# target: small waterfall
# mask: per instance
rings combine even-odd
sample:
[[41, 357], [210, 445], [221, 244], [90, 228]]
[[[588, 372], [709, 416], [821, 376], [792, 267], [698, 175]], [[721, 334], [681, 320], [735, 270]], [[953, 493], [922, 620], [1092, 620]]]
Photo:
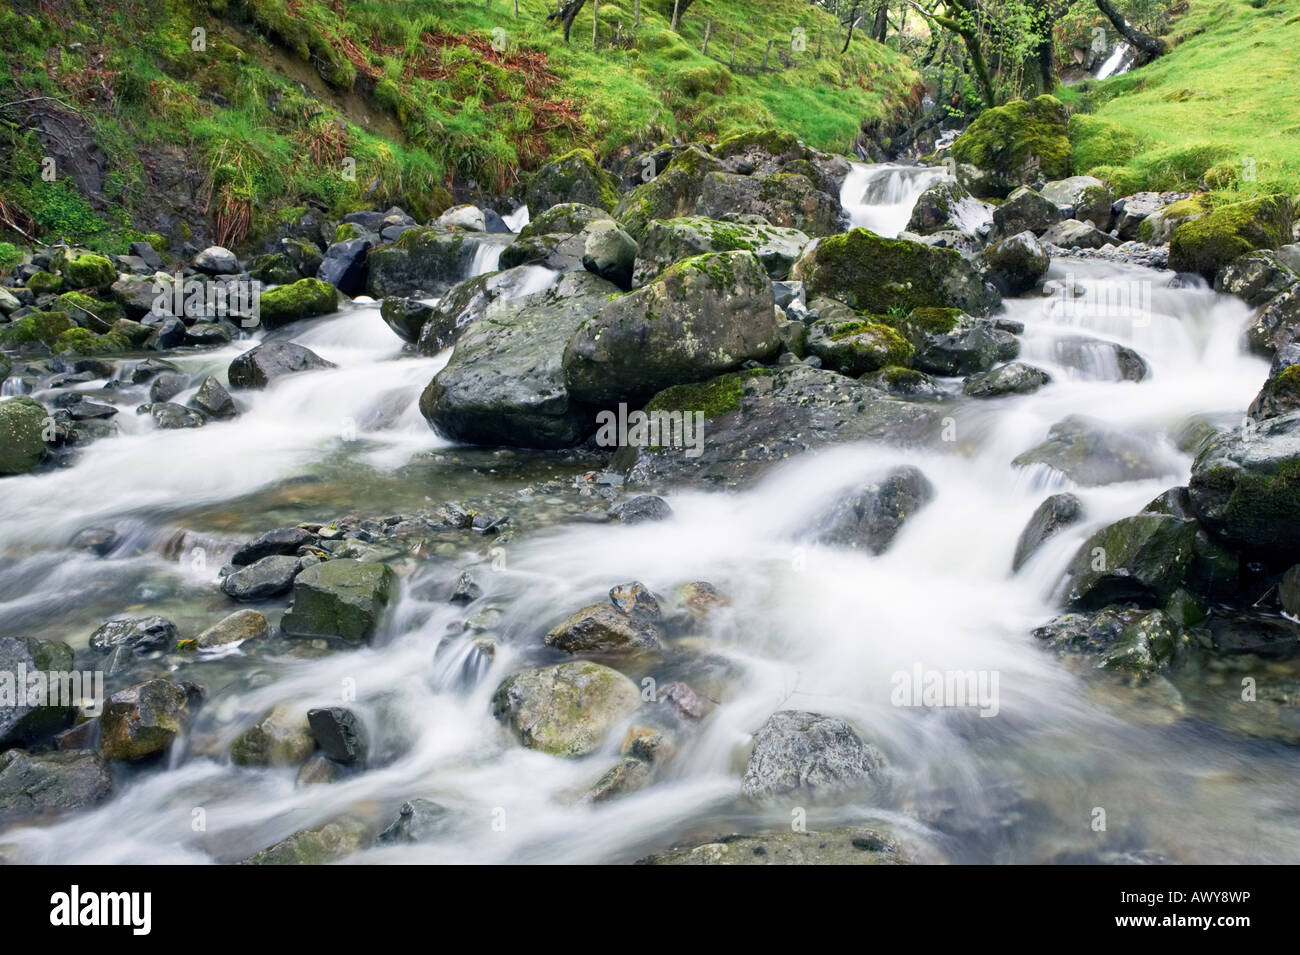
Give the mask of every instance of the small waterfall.
[[894, 238], [905, 229], [913, 207], [921, 193], [928, 187], [946, 176], [944, 168], [895, 164], [872, 164], [854, 163], [842, 186], [840, 198], [842, 207], [848, 212], [851, 226], [866, 228], [882, 236]]
[[1110, 55], [1097, 71], [1095, 77], [1100, 80], [1125, 73], [1131, 68], [1134, 59], [1132, 47], [1125, 40], [1120, 40]]
[[512, 233], [518, 233], [530, 222], [530, 214], [528, 204], [520, 204], [520, 206], [508, 214], [503, 216], [503, 220]]

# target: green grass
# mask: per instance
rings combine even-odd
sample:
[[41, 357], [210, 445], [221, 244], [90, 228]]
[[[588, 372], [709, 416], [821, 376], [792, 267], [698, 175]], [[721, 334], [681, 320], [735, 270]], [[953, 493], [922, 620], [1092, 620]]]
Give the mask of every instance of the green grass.
[[[452, 183], [501, 194], [515, 187], [520, 175], [577, 146], [590, 147], [604, 159], [655, 146], [672, 138], [713, 139], [747, 128], [775, 126], [817, 147], [848, 152], [862, 128], [885, 128], [917, 100], [919, 76], [902, 56], [858, 34], [847, 56], [840, 56], [835, 17], [800, 0], [697, 0], [676, 33], [667, 28], [672, 0], [642, 0], [641, 26], [633, 30], [633, 0], [600, 3], [599, 50], [592, 50], [593, 2], [579, 16], [567, 46], [557, 24], [544, 22], [553, 0], [520, 0], [517, 20], [512, 0], [164, 0], [148, 5], [120, 0], [18, 0], [0, 14], [0, 102], [40, 95], [56, 97], [82, 111], [111, 167], [103, 196], [90, 203], [64, 180], [48, 184], [38, 174], [43, 151], [19, 109], [0, 113], [0, 145], [11, 157], [0, 171], [0, 196], [23, 214], [43, 239], [79, 242], [103, 251], [124, 251], [142, 211], [152, 208], [147, 166], [169, 149], [204, 176], [199, 203], [217, 235], [231, 244], [272, 230], [292, 210], [317, 201], [334, 214], [397, 203], [425, 219], [449, 205]], [[191, 30], [206, 29], [206, 50], [191, 50]], [[791, 52], [795, 28], [805, 30], [806, 51]], [[355, 160], [355, 179], [342, 174], [344, 159]], [[757, 70], [772, 39], [768, 71]], [[706, 25], [711, 37], [708, 57], [702, 53]]]
[[1270, 193], [1300, 194], [1300, 97], [1296, 96], [1297, 58], [1300, 53], [1300, 1], [1289, 0], [1192, 0], [1190, 10], [1171, 27], [1171, 52], [1144, 67], [1083, 89], [1082, 104], [1093, 114], [1073, 117], [1071, 132], [1077, 173], [1098, 172], [1123, 193], [1138, 189], [1193, 190], [1208, 177], [1212, 200], [1217, 204]]

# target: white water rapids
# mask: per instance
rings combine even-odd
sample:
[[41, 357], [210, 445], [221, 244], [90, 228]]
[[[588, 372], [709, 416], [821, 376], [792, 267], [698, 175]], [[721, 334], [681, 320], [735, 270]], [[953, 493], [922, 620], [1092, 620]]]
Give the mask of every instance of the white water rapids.
[[[1035, 643], [1029, 632], [1059, 611], [1053, 593], [1066, 562], [1092, 529], [1139, 510], [1165, 488], [1187, 481], [1190, 460], [1168, 437], [1196, 413], [1239, 419], [1266, 375], [1266, 364], [1239, 348], [1246, 306], [1199, 286], [1169, 288], [1172, 274], [1065, 260], [1053, 264], [1052, 279], [1150, 282], [1150, 316], [1056, 315], [1042, 297], [1008, 301], [1006, 316], [1026, 323], [1021, 359], [1050, 371], [1054, 381], [1034, 395], [950, 404], [958, 441], [926, 452], [847, 444], [795, 458], [743, 493], [674, 493], [671, 521], [630, 526], [572, 524], [516, 536], [480, 604], [501, 609], [495, 659], [479, 660], [466, 633], [435, 659], [438, 643], [466, 610], [419, 596], [421, 580], [453, 576], [462, 559], [430, 560], [410, 576], [378, 646], [320, 657], [261, 661], [254, 679], [226, 669], [208, 691], [219, 747], [121, 778], [115, 798], [93, 811], [0, 835], [0, 849], [36, 863], [195, 863], [236, 860], [346, 811], [378, 807], [391, 819], [400, 801], [422, 796], [453, 810], [443, 835], [425, 844], [362, 850], [353, 862], [623, 862], [683, 840], [790, 826], [791, 805], [754, 808], [737, 798], [750, 735], [777, 708], [807, 709], [848, 719], [887, 754], [890, 788], [870, 802], [808, 806], [808, 828], [884, 819], [960, 861], [1043, 862], [1062, 852], [1148, 849], [1182, 862], [1298, 861], [1300, 850], [1293, 795], [1300, 775], [1284, 747], [1246, 746], [1215, 732], [1179, 727], [1136, 691], [1100, 692]], [[282, 504], [277, 481], [351, 467], [355, 507], [366, 508], [400, 481], [398, 467], [419, 452], [447, 446], [420, 419], [414, 398], [446, 359], [406, 357], [371, 304], [291, 330], [339, 369], [288, 377], [251, 397], [241, 418], [191, 431], [151, 431], [141, 422], [128, 435], [95, 443], [68, 471], [6, 480], [0, 508], [0, 620], [83, 646], [98, 617], [81, 610], [89, 587], [121, 590], [120, 611], [174, 585], [181, 629], [204, 627], [235, 608], [216, 593], [215, 566], [201, 574], [155, 555], [92, 559], [64, 546], [78, 528], [111, 520], [174, 528], [174, 514], [229, 502], [247, 536], [286, 523], [260, 514]], [[553, 623], [624, 581], [639, 580], [660, 594], [697, 579], [709, 580], [734, 601], [693, 639], [703, 677], [680, 675], [721, 702], [651, 787], [594, 807], [577, 799], [617, 758], [619, 731], [588, 758], [566, 761], [515, 745], [490, 713], [489, 696]], [[1077, 490], [1087, 519], [1052, 539], [1016, 576], [1009, 572], [1017, 536], [1049, 489], [1038, 473], [1012, 469], [1011, 458], [1042, 441], [1052, 423], [1078, 412], [1151, 437], [1170, 465], [1161, 479]], [[336, 706], [345, 680], [358, 687], [354, 709], [393, 743], [393, 760], [335, 784], [295, 787], [295, 770], [232, 768], [221, 749], [256, 716], [281, 700]], [[904, 462], [919, 465], [937, 492], [880, 557], [801, 542], [800, 533], [846, 489]], [[929, 670], [997, 670], [1001, 697], [997, 717], [891, 705], [892, 676], [919, 664]], [[896, 235], [921, 189], [943, 172], [855, 166], [853, 189], [876, 201], [848, 204], [854, 222]], [[1140, 352], [1152, 371], [1140, 384], [1061, 364], [1057, 343], [1081, 335], [1117, 342]], [[435, 504], [460, 477], [449, 463], [424, 467], [402, 493]], [[187, 360], [217, 373], [247, 343]], [[326, 519], [343, 510], [308, 500], [299, 520]], [[1108, 831], [1091, 829], [1094, 807], [1106, 807]], [[355, 446], [340, 437], [349, 422], [361, 436]], [[396, 411], [373, 414], [391, 392]], [[194, 810], [203, 809], [206, 829], [194, 832]]]

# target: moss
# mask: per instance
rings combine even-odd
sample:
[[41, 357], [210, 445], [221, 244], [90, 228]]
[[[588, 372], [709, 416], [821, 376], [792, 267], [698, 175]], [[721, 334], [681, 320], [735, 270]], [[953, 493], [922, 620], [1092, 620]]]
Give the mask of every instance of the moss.
[[758, 244], [752, 240], [753, 231], [744, 228], [717, 224], [709, 227], [707, 235], [711, 245], [715, 251], [752, 251], [756, 249]]
[[723, 159], [746, 151], [752, 148], [758, 148], [774, 156], [781, 156], [791, 153], [806, 154], [807, 150], [799, 143], [798, 137], [788, 131], [776, 129], [753, 129], [739, 132], [724, 138], [713, 148], [714, 155]]
[[126, 351], [131, 347], [131, 341], [126, 337], [116, 332], [110, 332], [99, 336], [85, 328], [72, 328], [60, 334], [53, 345], [53, 349], [56, 353], [66, 355], [92, 355], [118, 353]]
[[263, 322], [269, 324], [278, 324], [305, 317], [329, 314], [337, 309], [337, 289], [332, 285], [316, 278], [304, 278], [295, 282], [263, 292], [260, 299], [260, 315]]
[[902, 324], [909, 330], [914, 330], [923, 334], [946, 334], [956, 327], [962, 314], [961, 309], [927, 306], [913, 309]]
[[72, 321], [65, 312], [33, 312], [13, 321], [8, 327], [0, 331], [0, 344], [11, 346], [34, 344], [44, 344], [48, 346], [54, 346], [59, 336], [75, 326]]
[[1071, 172], [1071, 145], [1067, 133], [1067, 110], [1060, 101], [1048, 94], [1029, 101], [1016, 101], [984, 111], [953, 144], [951, 154], [959, 162], [994, 172], [1007, 183], [1025, 184], [1037, 175], [1050, 179], [1065, 178]]
[[364, 237], [367, 233], [359, 224], [351, 222], [343, 222], [336, 229], [332, 241], [335, 243], [345, 242], [350, 240]]
[[56, 292], [63, 287], [63, 277], [50, 272], [42, 271], [34, 274], [27, 280], [26, 287], [36, 295]]
[[1078, 113], [1071, 116], [1068, 122], [1068, 136], [1072, 152], [1072, 163], [1075, 174], [1093, 174], [1098, 167], [1121, 166], [1137, 155], [1141, 147], [1136, 135], [1121, 125], [1089, 114]]
[[1171, 239], [1169, 262], [1171, 268], [1180, 271], [1197, 272], [1212, 280], [1217, 271], [1239, 256], [1255, 249], [1277, 248], [1290, 241], [1294, 207], [1288, 196], [1274, 195], [1222, 206], [1205, 215], [1179, 225]]
[[903, 387], [919, 385], [927, 376], [917, 370], [897, 365], [891, 365], [881, 370], [881, 377], [890, 385]]
[[673, 386], [655, 395], [646, 406], [646, 411], [681, 412], [702, 412], [706, 419], [715, 419], [740, 407], [744, 383], [747, 379], [771, 374], [770, 370], [761, 368], [722, 375], [707, 382], [685, 384]]
[[110, 325], [120, 319], [125, 318], [125, 314], [121, 306], [114, 302], [106, 302], [78, 292], [66, 292], [59, 296], [59, 300], [67, 306], [66, 311], [71, 315], [88, 312], [92, 315]]
[[85, 253], [66, 262], [62, 271], [69, 284], [75, 288], [84, 288], [107, 289], [117, 279], [117, 273], [109, 259], [104, 256], [92, 253]]

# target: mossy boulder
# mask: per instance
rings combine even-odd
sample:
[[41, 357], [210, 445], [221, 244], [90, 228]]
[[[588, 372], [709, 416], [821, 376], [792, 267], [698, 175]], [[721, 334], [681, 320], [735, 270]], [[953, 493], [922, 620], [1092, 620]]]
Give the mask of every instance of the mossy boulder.
[[812, 244], [794, 265], [791, 278], [802, 281], [809, 299], [823, 294], [862, 312], [882, 314], [930, 306], [958, 308], [972, 315], [985, 315], [1000, 303], [1000, 295], [960, 253], [906, 240], [886, 239], [866, 229], [856, 228], [846, 233], [824, 238]]
[[1148, 437], [1112, 428], [1104, 422], [1081, 415], [1071, 415], [1051, 426], [1046, 441], [1018, 455], [1011, 463], [1016, 467], [1046, 466], [1068, 477], [1081, 486], [1100, 486], [1127, 481], [1146, 480], [1177, 472], [1180, 465], [1160, 451], [1157, 445]]
[[1256, 249], [1276, 249], [1291, 241], [1291, 230], [1296, 211], [1290, 198], [1282, 195], [1271, 195], [1221, 206], [1201, 217], [1185, 222], [1177, 227], [1170, 242], [1169, 267], [1178, 271], [1199, 273], [1212, 282], [1217, 272], [1240, 256]]
[[1171, 515], [1144, 513], [1122, 519], [1094, 533], [1077, 551], [1065, 573], [1065, 599], [1070, 606], [1080, 609], [1099, 609], [1109, 604], [1125, 602], [1161, 608], [1182, 584], [1194, 555], [1193, 540], [1197, 529], [1196, 524]]
[[470, 266], [479, 243], [488, 240], [484, 234], [428, 228], [407, 230], [396, 241], [370, 250], [367, 260], [369, 294], [378, 299], [391, 296], [442, 295], [453, 285], [468, 276]]
[[[1281, 368], [1275, 368], [1250, 406], [1249, 417], [1257, 421], [1280, 416], [1300, 409], [1300, 363], [1293, 363]], [[1300, 359], [1300, 350], [1291, 345], [1292, 353], [1296, 359]]]
[[581, 325], [597, 313], [619, 292], [616, 286], [586, 271], [566, 273], [550, 288], [514, 299], [496, 298], [477, 320], [466, 326], [447, 365], [434, 378], [420, 398], [420, 410], [435, 430], [452, 440], [478, 444], [524, 447], [559, 448], [574, 445], [594, 429], [594, 410], [576, 400], [567, 389], [563, 365], [564, 351]]
[[1189, 489], [1197, 517], [1215, 536], [1232, 547], [1271, 558], [1300, 560], [1300, 412], [1292, 412], [1228, 431], [1214, 438], [1194, 460]]
[[118, 277], [117, 271], [110, 260], [104, 256], [93, 253], [83, 253], [65, 262], [62, 268], [62, 273], [69, 286], [77, 289], [90, 288], [102, 291], [108, 289]]
[[1050, 254], [1032, 231], [1027, 229], [993, 243], [984, 251], [983, 256], [990, 279], [1003, 295], [1020, 295], [1034, 288], [1050, 267]]
[[82, 750], [30, 753], [20, 749], [11, 749], [0, 754], [0, 818], [4, 818], [7, 824], [18, 818], [64, 811], [85, 810], [103, 801], [112, 793], [113, 781], [111, 770], [98, 753]]
[[628, 295], [616, 297], [579, 328], [565, 349], [563, 363], [565, 386], [577, 400], [599, 405], [643, 400], [671, 385], [707, 378], [740, 366], [745, 361], [773, 358], [781, 345], [771, 282], [757, 257], [751, 252], [728, 252], [696, 256], [676, 263], [651, 284]]
[[188, 726], [192, 716], [191, 705], [198, 693], [198, 687], [157, 679], [140, 684], [115, 694], [108, 700], [100, 720], [100, 753], [109, 761], [131, 761], [159, 755], [167, 751], [173, 742]]
[[593, 222], [612, 220], [610, 212], [605, 209], [576, 202], [562, 202], [544, 210], [539, 210], [519, 232], [520, 238], [551, 234], [576, 234]]
[[260, 299], [260, 320], [265, 326], [273, 328], [299, 319], [330, 314], [338, 309], [338, 291], [333, 285], [315, 278], [302, 278], [290, 284], [276, 287], [262, 293]]
[[312, 755], [316, 744], [305, 710], [288, 704], [276, 704], [256, 723], [233, 741], [230, 752], [231, 760], [235, 765], [266, 767], [299, 765]]
[[633, 276], [633, 285], [644, 285], [677, 261], [700, 254], [733, 251], [748, 251], [756, 254], [770, 277], [775, 280], [785, 280], [794, 262], [811, 240], [808, 235], [799, 230], [776, 226], [723, 221], [699, 216], [653, 221], [641, 243]]
[[1090, 659], [1100, 668], [1117, 671], [1142, 679], [1175, 664], [1185, 653], [1190, 641], [1172, 616], [1159, 609], [1108, 608], [1092, 613], [1068, 613], [1056, 618], [1034, 631], [1034, 637], [1059, 653], [1080, 655]]
[[1259, 307], [1300, 282], [1300, 274], [1272, 251], [1258, 250], [1239, 256], [1217, 273], [1214, 288], [1220, 293], [1237, 295], [1252, 307]]
[[73, 328], [60, 334], [53, 347], [54, 352], [61, 355], [86, 356], [121, 353], [129, 350], [133, 345], [129, 337], [115, 330], [104, 334], [96, 334], [84, 328]]
[[611, 730], [632, 715], [641, 706], [641, 695], [636, 685], [626, 676], [610, 668], [588, 661], [577, 661], [544, 668], [525, 670], [508, 677], [497, 689], [492, 699], [493, 712], [525, 747], [560, 756], [570, 757], [583, 756], [599, 747]]
[[0, 476], [25, 473], [33, 469], [41, 462], [46, 450], [44, 436], [49, 412], [37, 401], [24, 395], [0, 401]]
[[[75, 716], [76, 707], [65, 705], [50, 705], [50, 701], [40, 702], [28, 695], [20, 706], [18, 698], [10, 696], [0, 707], [0, 747], [43, 742], [45, 738], [69, 725]], [[21, 679], [19, 673], [54, 673], [71, 671], [73, 666], [73, 651], [67, 644], [28, 637], [0, 636], [0, 674], [14, 681]], [[92, 688], [86, 687], [85, 692], [89, 693]]]
[[853, 377], [877, 371], [885, 367], [907, 365], [914, 350], [912, 344], [896, 329], [880, 321], [875, 321], [869, 316], [847, 321], [817, 321], [808, 326], [807, 351], [821, 359], [823, 366]]
[[337, 638], [352, 644], [369, 642], [376, 633], [385, 610], [397, 594], [397, 579], [391, 568], [383, 563], [358, 561], [350, 558], [340, 558], [313, 565], [300, 572], [293, 580], [293, 603], [280, 624], [283, 632], [292, 636]]
[[533, 175], [526, 186], [525, 197], [530, 209], [545, 210], [562, 203], [580, 203], [609, 210], [615, 209], [619, 200], [619, 179], [600, 167], [590, 149], [578, 148], [546, 164]]
[[758, 216], [775, 226], [797, 229], [810, 235], [823, 236], [838, 232], [846, 220], [837, 196], [821, 191], [808, 176], [796, 173], [784, 172], [762, 177], [714, 171], [703, 178], [696, 206], [696, 213], [711, 218], [726, 216]]
[[1043, 95], [1029, 101], [1014, 101], [1003, 106], [984, 110], [953, 143], [950, 153], [957, 162], [972, 165], [989, 174], [980, 181], [988, 184], [987, 197], [998, 198], [1006, 196], [1012, 189], [1038, 181], [1063, 179], [1071, 174], [1071, 147], [1068, 135], [1068, 112], [1065, 106], [1053, 96]]
[[63, 287], [64, 279], [59, 275], [46, 271], [40, 271], [30, 276], [26, 283], [26, 288], [34, 294], [39, 295], [57, 292]]
[[239, 863], [245, 865], [323, 865], [343, 859], [362, 848], [370, 836], [369, 828], [363, 819], [349, 814], [321, 825], [300, 830]]
[[[288, 285], [298, 280], [301, 276], [293, 260], [284, 252], [257, 255], [250, 260], [248, 270], [251, 277], [269, 285]], [[318, 267], [320, 257], [317, 251]]]
[[63, 333], [75, 327], [75, 324], [65, 311], [36, 311], [27, 314], [13, 321], [0, 331], [0, 345], [11, 347], [20, 347], [26, 345], [42, 345], [53, 347]]
[[95, 298], [76, 291], [66, 292], [59, 296], [60, 310], [75, 318], [77, 323], [97, 332], [107, 332], [115, 322], [126, 317], [125, 312], [120, 304]]
[[695, 215], [704, 180], [710, 174], [719, 170], [719, 164], [709, 153], [697, 146], [692, 146], [677, 154], [663, 171], [652, 179], [625, 193], [613, 213], [623, 228], [640, 243], [652, 221]]

